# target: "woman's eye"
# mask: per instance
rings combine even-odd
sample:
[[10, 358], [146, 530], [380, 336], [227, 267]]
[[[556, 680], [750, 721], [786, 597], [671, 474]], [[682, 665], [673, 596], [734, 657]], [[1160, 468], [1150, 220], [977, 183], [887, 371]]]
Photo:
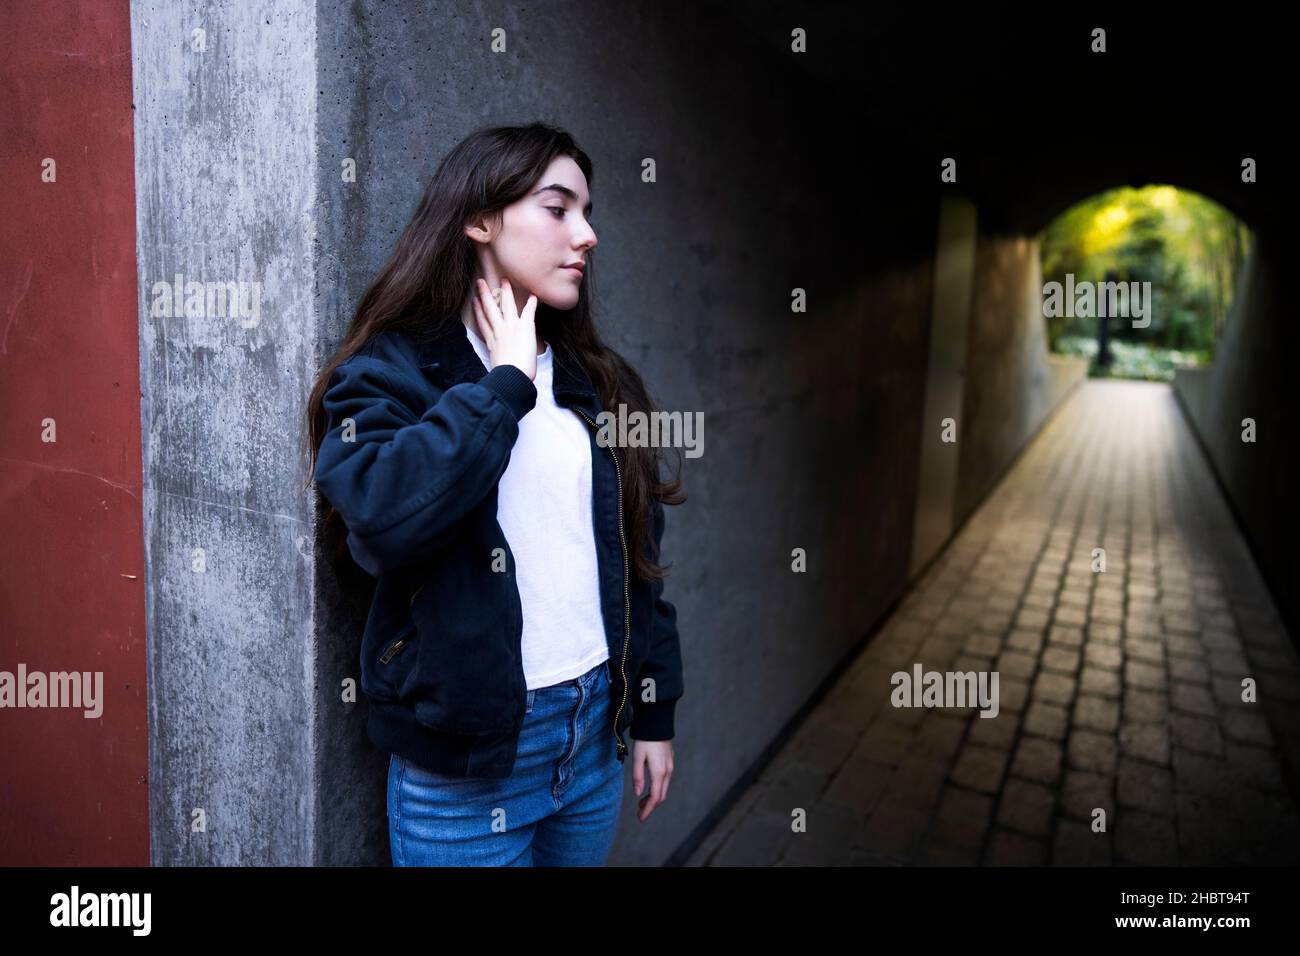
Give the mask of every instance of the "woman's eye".
[[[558, 218], [562, 218], [567, 210], [563, 207], [543, 207], [550, 211], [560, 213]], [[595, 223], [589, 220], [588, 223], [594, 230], [595, 227]]]

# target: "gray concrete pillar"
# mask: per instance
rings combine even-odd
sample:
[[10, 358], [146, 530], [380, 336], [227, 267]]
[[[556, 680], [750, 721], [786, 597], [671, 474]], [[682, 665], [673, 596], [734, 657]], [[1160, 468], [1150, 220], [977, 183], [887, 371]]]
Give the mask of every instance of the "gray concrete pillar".
[[177, 3], [137, 0], [131, 5], [146, 562], [151, 858], [154, 865], [309, 864], [330, 860], [335, 850], [317, 842], [317, 811], [332, 783], [319, 780], [322, 737], [346, 731], [349, 719], [331, 689], [317, 684], [321, 647], [315, 638], [312, 496], [302, 489], [304, 391], [319, 358], [314, 296], [316, 57], [315, 4]]

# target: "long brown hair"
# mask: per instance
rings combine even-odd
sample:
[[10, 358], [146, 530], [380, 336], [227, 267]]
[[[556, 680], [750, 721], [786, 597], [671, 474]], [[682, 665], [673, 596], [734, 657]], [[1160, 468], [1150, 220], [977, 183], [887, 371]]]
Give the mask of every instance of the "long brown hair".
[[[456, 145], [443, 160], [426, 187], [418, 207], [390, 257], [364, 292], [342, 343], [315, 381], [307, 406], [310, 457], [306, 485], [313, 481], [317, 455], [329, 426], [322, 402], [333, 371], [382, 331], [398, 330], [419, 338], [430, 336], [452, 322], [461, 323], [461, 309], [473, 287], [477, 262], [473, 243], [462, 229], [472, 218], [498, 216], [505, 207], [529, 194], [556, 155], [568, 155], [578, 164], [590, 186], [593, 176], [591, 160], [566, 131], [535, 122], [526, 126], [481, 128]], [[590, 294], [596, 251], [588, 251], [578, 302], [571, 311], [555, 309], [538, 300], [534, 317], [538, 332], [557, 352], [575, 358], [589, 377], [605, 410], [654, 411], [642, 379], [632, 366], [602, 342], [593, 322]], [[658, 478], [659, 449], [648, 446], [616, 447], [623, 478], [624, 518], [632, 569], [645, 582], [664, 580], [669, 566], [659, 566], [650, 536], [647, 518], [651, 499], [673, 506], [686, 501], [679, 479], [661, 482]], [[329, 503], [321, 532], [336, 561], [349, 561], [341, 517]]]

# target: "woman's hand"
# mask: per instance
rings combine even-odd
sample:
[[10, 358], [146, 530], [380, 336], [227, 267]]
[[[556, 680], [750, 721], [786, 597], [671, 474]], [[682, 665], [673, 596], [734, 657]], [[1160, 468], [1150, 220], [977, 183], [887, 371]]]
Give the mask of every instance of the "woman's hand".
[[536, 295], [530, 295], [521, 313], [517, 313], [514, 295], [508, 280], [503, 279], [498, 302], [485, 280], [476, 278], [477, 294], [472, 300], [480, 334], [489, 351], [492, 368], [505, 364], [515, 365], [535, 381], [537, 365], [537, 343], [534, 317], [537, 301]]
[[649, 776], [649, 790], [639, 803], [638, 818], [643, 823], [653, 810], [666, 799], [673, 768], [672, 741], [641, 741], [633, 739], [632, 761], [634, 792], [640, 798], [647, 772]]

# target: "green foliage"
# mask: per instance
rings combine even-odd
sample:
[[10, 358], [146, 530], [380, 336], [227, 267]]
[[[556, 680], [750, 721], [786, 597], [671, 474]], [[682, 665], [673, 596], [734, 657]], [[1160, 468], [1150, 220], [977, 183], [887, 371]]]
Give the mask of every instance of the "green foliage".
[[[1126, 320], [1111, 323], [1111, 350], [1116, 359], [1108, 373], [1114, 376], [1133, 371], [1132, 377], [1166, 379], [1172, 376], [1173, 362], [1211, 358], [1228, 316], [1239, 275], [1251, 241], [1250, 233], [1231, 213], [1202, 196], [1167, 186], [1146, 186], [1140, 189], [1125, 187], [1098, 194], [1066, 210], [1051, 223], [1041, 236], [1043, 282], [1056, 281], [1064, 285], [1067, 273], [1073, 273], [1075, 282], [1103, 282], [1111, 270], [1119, 281], [1151, 282], [1150, 327], [1135, 330]], [[1063, 352], [1062, 340], [1069, 337], [1096, 338], [1098, 319], [1066, 316], [1047, 318], [1050, 347]]]

